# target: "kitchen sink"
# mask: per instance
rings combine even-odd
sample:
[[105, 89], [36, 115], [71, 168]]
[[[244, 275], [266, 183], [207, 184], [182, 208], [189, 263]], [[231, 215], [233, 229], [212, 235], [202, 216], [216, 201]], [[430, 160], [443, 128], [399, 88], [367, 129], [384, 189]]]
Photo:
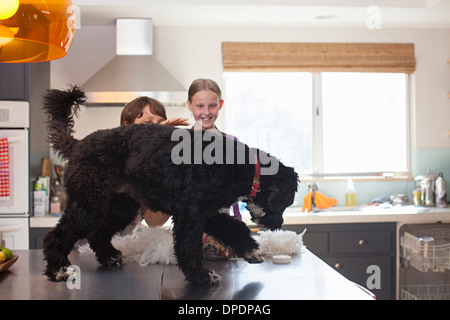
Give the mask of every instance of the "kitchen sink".
[[332, 207], [325, 209], [320, 209], [314, 208], [312, 212], [349, 212], [358, 211], [362, 211], [362, 208], [360, 207], [343, 207], [337, 206], [339, 207]]

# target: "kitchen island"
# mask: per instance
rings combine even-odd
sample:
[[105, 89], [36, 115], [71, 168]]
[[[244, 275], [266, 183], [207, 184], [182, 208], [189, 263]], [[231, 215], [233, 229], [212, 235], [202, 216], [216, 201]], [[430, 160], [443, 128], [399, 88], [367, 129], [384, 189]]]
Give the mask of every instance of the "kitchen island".
[[189, 286], [185, 280], [183, 275], [176, 265], [166, 265], [158, 264], [142, 266], [134, 262], [128, 262], [120, 268], [101, 268], [92, 254], [83, 254], [73, 251], [69, 256], [71, 263], [80, 270], [80, 276], [71, 283], [50, 281], [42, 274], [45, 266], [42, 250], [18, 250], [14, 253], [19, 256], [18, 261], [7, 270], [0, 274], [0, 300], [22, 299], [27, 300], [54, 300], [58, 299], [71, 300], [114, 300], [118, 299], [175, 300], [289, 300], [312, 299], [354, 299], [361, 300], [374, 299], [369, 293], [344, 277], [306, 249], [299, 255], [293, 257], [290, 264], [274, 264], [268, 256], [262, 264], [250, 264], [241, 259], [221, 261], [205, 261], [205, 266], [213, 269], [223, 277], [220, 285], [211, 287]]
[[[303, 238], [305, 245], [316, 255], [347, 278], [364, 286], [367, 280], [367, 270], [372, 265], [380, 266], [383, 276], [381, 289], [371, 290], [376, 294], [378, 299], [392, 299], [399, 298], [400, 238], [400, 228], [406, 224], [450, 223], [450, 207], [444, 208], [429, 208], [409, 206], [401, 206], [392, 208], [372, 207], [343, 208], [338, 207], [319, 212], [305, 213], [298, 207], [288, 208], [284, 214], [284, 229], [293, 230], [300, 234], [306, 227], [307, 231]], [[31, 237], [38, 248], [44, 234], [58, 222], [59, 218], [53, 217], [32, 217], [29, 222], [35, 236]], [[243, 219], [252, 228], [255, 224], [244, 214]], [[170, 218], [166, 227], [171, 228]], [[345, 244], [338, 248], [336, 244]]]

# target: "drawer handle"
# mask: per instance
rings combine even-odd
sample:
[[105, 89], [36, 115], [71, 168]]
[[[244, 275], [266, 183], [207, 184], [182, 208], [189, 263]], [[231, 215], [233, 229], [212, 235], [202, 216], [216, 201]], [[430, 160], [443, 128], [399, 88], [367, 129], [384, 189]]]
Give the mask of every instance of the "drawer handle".
[[360, 246], [365, 246], [366, 245], [366, 241], [364, 240], [359, 240], [359, 242], [358, 242]]
[[343, 266], [339, 263], [336, 263], [335, 265], [335, 269], [341, 269], [342, 267]]

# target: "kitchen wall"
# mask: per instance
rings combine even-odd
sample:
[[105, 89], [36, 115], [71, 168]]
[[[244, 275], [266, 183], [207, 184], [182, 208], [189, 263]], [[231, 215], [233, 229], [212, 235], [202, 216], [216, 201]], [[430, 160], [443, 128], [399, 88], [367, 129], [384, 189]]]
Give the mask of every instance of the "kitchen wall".
[[[450, 64], [446, 63], [450, 55], [450, 29], [390, 29], [370, 30], [366, 28], [316, 28], [232, 27], [192, 27], [154, 26], [154, 56], [187, 88], [193, 80], [199, 77], [213, 78], [221, 85], [222, 79], [221, 42], [226, 41], [297, 42], [396, 42], [414, 43], [417, 62], [416, 71], [411, 77], [411, 101], [410, 120], [411, 142], [410, 148], [411, 175], [424, 174], [428, 170], [434, 173], [443, 172], [450, 186], [450, 137], [447, 133], [450, 129], [450, 99], [446, 97], [450, 89]], [[51, 87], [63, 89], [69, 84], [82, 84], [115, 54], [115, 26], [82, 26], [76, 33], [74, 42], [68, 55], [65, 58], [51, 62]], [[81, 137], [97, 129], [118, 126], [121, 108], [83, 108], [75, 124], [76, 136]], [[359, 205], [365, 203], [369, 200], [384, 193], [410, 193], [414, 187], [414, 181], [404, 182], [368, 182], [356, 184]], [[323, 187], [330, 192], [326, 194], [340, 200], [345, 188], [345, 183], [337, 182], [328, 182]], [[190, 116], [186, 108], [168, 108], [168, 116]], [[299, 194], [299, 199], [306, 190], [304, 186]], [[220, 117], [217, 126], [221, 127]]]

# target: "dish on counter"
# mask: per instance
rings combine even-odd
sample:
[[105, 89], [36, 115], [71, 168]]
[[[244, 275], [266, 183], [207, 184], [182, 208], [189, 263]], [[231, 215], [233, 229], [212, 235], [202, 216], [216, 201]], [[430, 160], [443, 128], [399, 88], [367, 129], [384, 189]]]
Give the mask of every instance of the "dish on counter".
[[6, 270], [10, 267], [18, 260], [18, 256], [17, 255], [13, 255], [11, 259], [5, 262], [0, 264], [0, 273], [1, 273]]

